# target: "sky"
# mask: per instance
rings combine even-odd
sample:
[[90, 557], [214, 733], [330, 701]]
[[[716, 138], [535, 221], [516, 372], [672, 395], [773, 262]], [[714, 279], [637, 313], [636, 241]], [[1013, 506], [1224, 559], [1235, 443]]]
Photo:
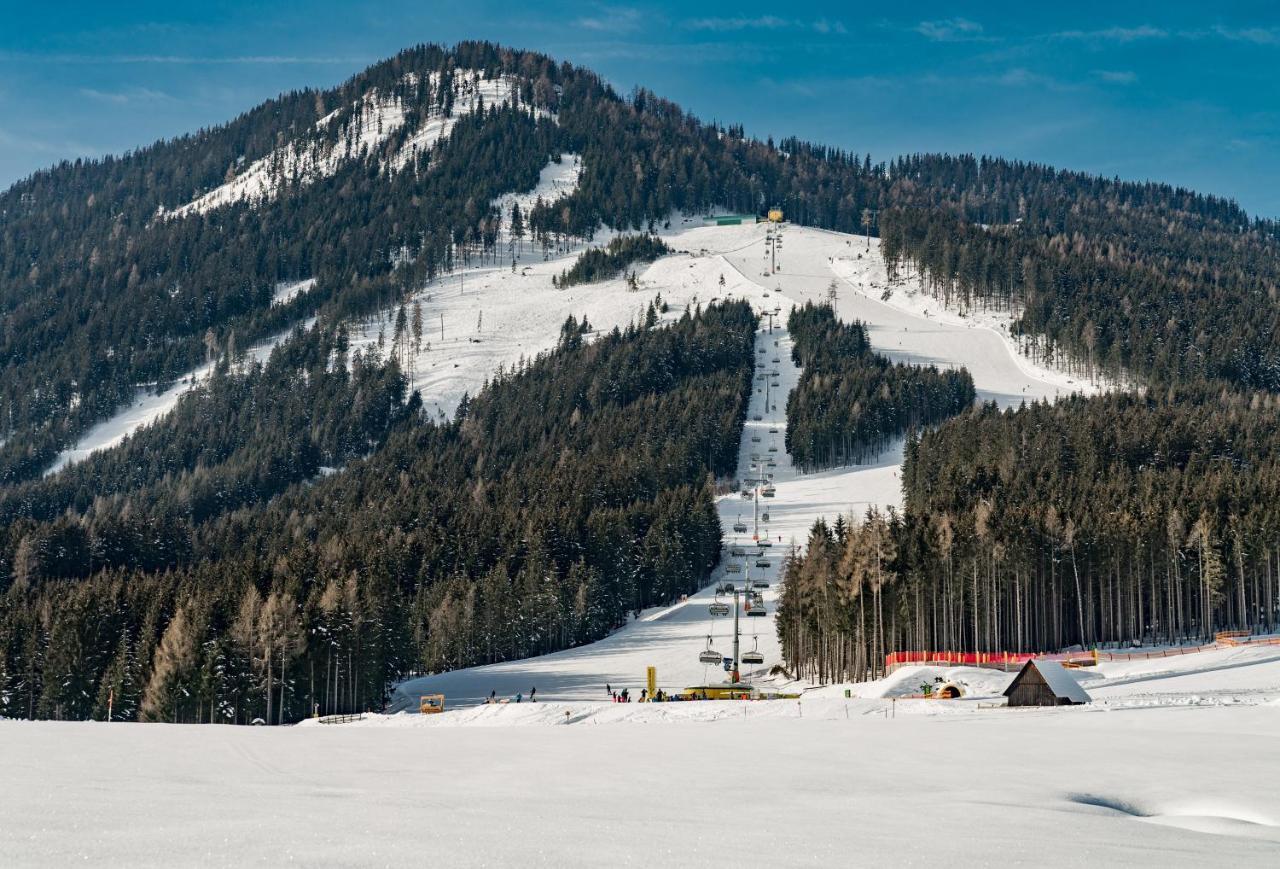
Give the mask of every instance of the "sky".
[[623, 93], [642, 85], [708, 120], [740, 124], [757, 137], [793, 135], [884, 159], [911, 152], [983, 153], [1024, 159], [1126, 179], [1163, 181], [1235, 199], [1253, 215], [1280, 218], [1280, 3], [1268, 2], [1055, 3], [918, 3], [902, 4], [707, 2], [603, 3], [406, 0], [277, 2], [238, 0], [37, 3], [0, 0], [0, 188], [60, 160], [119, 152], [228, 120], [284, 90], [331, 86], [412, 43], [484, 39], [538, 51], [596, 70]]

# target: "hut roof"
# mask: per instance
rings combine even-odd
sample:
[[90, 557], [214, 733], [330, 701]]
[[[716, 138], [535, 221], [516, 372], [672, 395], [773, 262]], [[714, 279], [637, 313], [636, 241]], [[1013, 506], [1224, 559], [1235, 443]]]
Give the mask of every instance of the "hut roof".
[[1030, 659], [1010, 684], [1004, 693], [1007, 697], [1020, 681], [1029, 668], [1034, 667], [1041, 676], [1054, 695], [1065, 698], [1075, 703], [1089, 703], [1092, 699], [1069, 672], [1058, 662], [1045, 659]]

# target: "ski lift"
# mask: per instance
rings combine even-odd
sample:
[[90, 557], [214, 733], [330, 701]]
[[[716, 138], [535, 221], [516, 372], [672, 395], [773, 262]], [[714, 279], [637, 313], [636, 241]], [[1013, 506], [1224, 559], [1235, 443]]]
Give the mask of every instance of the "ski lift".
[[726, 565], [726, 573], [740, 573], [742, 569], [741, 565], [735, 562], [731, 562]]
[[741, 493], [741, 497], [744, 499], [749, 500], [753, 498], [753, 493], [749, 490], [743, 490]]
[[709, 605], [708, 609], [711, 616], [715, 617], [720, 616], [727, 616], [730, 612], [730, 608], [727, 603], [716, 601]]
[[771, 541], [767, 538], [763, 538], [757, 542], [757, 546], [761, 548], [768, 548], [772, 547]]
[[730, 555], [736, 557], [741, 557], [745, 555], [745, 552], [743, 548], [739, 546], [733, 546], [730, 550]]
[[776, 427], [770, 427], [769, 429], [769, 433], [774, 434], [779, 433], [779, 429]]
[[746, 524], [739, 521], [733, 525], [733, 529], [735, 533], [744, 533], [748, 530]]
[[752, 592], [751, 596], [752, 606], [762, 608], [764, 607], [764, 602], [763, 595], [759, 592]]
[[768, 452], [774, 453], [778, 452], [778, 448], [772, 445], [768, 448]]
[[772, 357], [772, 363], [775, 364], [779, 364], [780, 360], [781, 359], [777, 356], [773, 356], [775, 357]]
[[755, 566], [761, 568], [769, 568], [772, 564], [766, 559], [760, 558], [755, 561]]
[[717, 664], [721, 662], [723, 658], [722, 654], [715, 650], [712, 645], [712, 636], [707, 634], [707, 641], [706, 648], [699, 654], [699, 660], [703, 663], [712, 663]]
[[762, 653], [758, 651], [758, 637], [753, 644], [753, 649], [745, 652], [741, 655], [741, 663], [748, 664], [758, 665], [764, 663], [764, 659]]
[[716, 594], [728, 593], [730, 594], [734, 592], [735, 586], [730, 582], [725, 581], [716, 587]]
[[767, 615], [764, 605], [762, 600], [758, 603], [753, 603], [751, 607], [746, 614], [749, 617], [763, 617]]
[[776, 491], [773, 487], [769, 487], [764, 489], [761, 493], [762, 497], [768, 498], [772, 498], [776, 496]]
[[751, 438], [751, 442], [756, 443], [760, 443], [762, 439], [759, 435], [753, 435]]
[[762, 521], [766, 522], [770, 522], [770, 514], [767, 510], [763, 512], [761, 517]]
[[762, 578], [758, 578], [752, 582], [752, 588], [759, 589], [767, 589], [771, 586], [768, 581]]
[[757, 414], [753, 416], [753, 421], [759, 422], [763, 421], [762, 415], [758, 414]]

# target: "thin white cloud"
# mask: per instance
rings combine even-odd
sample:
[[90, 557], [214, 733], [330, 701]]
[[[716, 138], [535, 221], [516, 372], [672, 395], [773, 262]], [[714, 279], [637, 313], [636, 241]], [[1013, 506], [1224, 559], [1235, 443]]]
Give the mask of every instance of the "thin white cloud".
[[640, 26], [642, 19], [640, 11], [629, 7], [601, 7], [598, 13], [576, 19], [574, 25], [580, 28], [597, 32], [616, 33], [625, 33], [634, 31]]
[[718, 32], [805, 30], [823, 34], [844, 34], [848, 32], [843, 22], [824, 18], [814, 19], [797, 19], [785, 18], [773, 15], [761, 15], [752, 17], [712, 17], [691, 19], [684, 22], [684, 27], [691, 30]]
[[1230, 28], [1222, 26], [1216, 26], [1213, 31], [1218, 35], [1228, 40], [1248, 42], [1259, 45], [1280, 45], [1280, 28], [1273, 27], [1267, 28], [1260, 27]]
[[97, 101], [122, 105], [133, 103], [153, 103], [171, 101], [176, 98], [162, 91], [141, 87], [117, 91], [104, 91], [87, 87], [79, 89], [79, 93], [84, 96]]
[[976, 41], [986, 39], [982, 24], [960, 17], [948, 19], [921, 21], [913, 30], [931, 41], [941, 42]]
[[1136, 41], [1168, 38], [1171, 34], [1165, 29], [1144, 24], [1136, 27], [1125, 27], [1119, 26], [1094, 30], [1069, 30], [1050, 34], [1051, 39], [1095, 42], [1131, 43]]
[[1095, 70], [1094, 75], [1100, 80], [1106, 83], [1128, 85], [1137, 81], [1137, 75], [1133, 71], [1123, 70]]

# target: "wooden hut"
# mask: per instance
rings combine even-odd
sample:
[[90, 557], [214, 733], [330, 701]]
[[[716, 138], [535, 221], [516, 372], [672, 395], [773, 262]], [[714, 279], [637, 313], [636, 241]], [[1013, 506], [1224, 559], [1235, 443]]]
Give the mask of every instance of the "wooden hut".
[[1008, 700], [1008, 706], [1051, 706], [1084, 704], [1091, 702], [1091, 698], [1065, 668], [1057, 662], [1044, 659], [1030, 659], [1021, 669], [1004, 693]]

